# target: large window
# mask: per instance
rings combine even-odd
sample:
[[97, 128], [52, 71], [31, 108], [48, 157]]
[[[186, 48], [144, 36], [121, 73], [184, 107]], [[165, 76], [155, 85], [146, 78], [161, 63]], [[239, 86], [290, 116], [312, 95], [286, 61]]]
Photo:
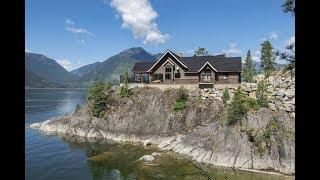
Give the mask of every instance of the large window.
[[171, 67], [166, 67], [165, 70], [166, 73], [170, 73], [169, 72], [171, 73], [172, 69]]
[[170, 67], [166, 66], [165, 69], [165, 79], [171, 79], [172, 69], [172, 67]]

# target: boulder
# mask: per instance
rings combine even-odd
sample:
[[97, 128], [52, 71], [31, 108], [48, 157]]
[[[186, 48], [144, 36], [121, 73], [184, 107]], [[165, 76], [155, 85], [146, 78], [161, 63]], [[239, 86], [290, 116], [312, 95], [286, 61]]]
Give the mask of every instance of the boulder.
[[152, 156], [160, 156], [161, 154], [162, 153], [155, 152], [150, 155]]
[[143, 161], [149, 163], [154, 161], [155, 160], [154, 156], [150, 155], [145, 155], [140, 158], [138, 159], [141, 161]]
[[266, 77], [262, 74], [261, 74], [254, 76], [253, 79], [254, 82], [260, 82], [261, 81]]
[[287, 97], [291, 99], [292, 98], [295, 96], [295, 91], [294, 91], [290, 89], [289, 89], [284, 92], [284, 93]]
[[270, 109], [274, 111], [277, 110], [276, 106], [274, 105], [276, 104], [270, 103], [268, 105]]
[[256, 93], [257, 92], [253, 91], [249, 93], [249, 97], [252, 98], [256, 99]]

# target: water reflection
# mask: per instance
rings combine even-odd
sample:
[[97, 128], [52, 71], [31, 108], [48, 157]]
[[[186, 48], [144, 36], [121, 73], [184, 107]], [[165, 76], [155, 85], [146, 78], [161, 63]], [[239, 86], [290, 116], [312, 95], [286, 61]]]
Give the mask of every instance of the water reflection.
[[118, 143], [112, 141], [104, 140], [97, 142], [89, 142], [82, 138], [70, 138], [62, 137], [63, 140], [69, 145], [72, 150], [81, 149], [85, 150], [88, 165], [92, 178], [97, 180], [104, 179], [215, 179], [220, 180], [224, 179], [237, 180], [259, 179], [264, 180], [272, 180], [276, 179], [280, 180], [287, 179], [293, 179], [289, 177], [273, 176], [247, 172], [236, 171], [231, 169], [219, 168], [219, 169], [211, 166], [207, 166], [193, 162], [179, 155], [168, 152], [164, 152], [161, 156], [157, 156], [155, 161], [152, 165], [147, 165], [137, 160], [142, 156], [158, 151], [156, 148], [151, 148], [145, 149], [140, 144]]

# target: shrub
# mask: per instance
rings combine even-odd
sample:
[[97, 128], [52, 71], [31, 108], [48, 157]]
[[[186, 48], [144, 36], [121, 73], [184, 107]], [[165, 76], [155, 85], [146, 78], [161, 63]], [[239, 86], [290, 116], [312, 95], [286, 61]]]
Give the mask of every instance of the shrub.
[[225, 87], [225, 90], [224, 88], [222, 99], [225, 104], [230, 98], [230, 96], [229, 91], [227, 87]]
[[182, 87], [180, 87], [177, 92], [178, 99], [177, 99], [173, 109], [174, 111], [178, 111], [186, 108], [187, 106], [188, 95], [188, 91]]
[[176, 102], [173, 109], [174, 111], [178, 111], [183, 109], [187, 107], [186, 101], [180, 100], [176, 101]]
[[245, 105], [247, 106], [247, 109], [252, 109], [256, 111], [258, 111], [260, 108], [260, 106], [257, 100], [250, 97], [246, 97]]
[[185, 88], [181, 87], [180, 87], [177, 92], [178, 100], [182, 100], [187, 101], [188, 97], [188, 92]]
[[268, 102], [269, 102], [267, 94], [267, 86], [265, 82], [264, 81], [260, 81], [257, 86], [256, 96], [258, 104], [261, 106], [259, 107], [268, 107]]
[[104, 115], [105, 111], [110, 104], [112, 103], [112, 99], [110, 90], [111, 88], [111, 84], [107, 82], [101, 81], [97, 81], [89, 87], [88, 95], [87, 99], [89, 103], [90, 110], [93, 116], [98, 117], [100, 117]]
[[245, 93], [241, 90], [240, 86], [239, 86], [236, 91], [234, 95], [234, 97], [231, 103], [228, 108], [227, 121], [227, 125], [233, 125], [235, 124], [245, 116], [248, 110], [248, 106], [246, 101], [247, 97]]
[[121, 98], [126, 97], [128, 97], [132, 95], [133, 94], [132, 90], [129, 85], [128, 80], [129, 77], [126, 69], [124, 76], [124, 84], [121, 86], [120, 87], [119, 93], [118, 94]]

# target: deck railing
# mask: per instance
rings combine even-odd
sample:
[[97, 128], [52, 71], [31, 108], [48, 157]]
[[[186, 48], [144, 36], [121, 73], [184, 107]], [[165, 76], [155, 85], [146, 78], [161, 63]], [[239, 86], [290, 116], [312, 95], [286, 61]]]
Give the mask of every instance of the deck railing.
[[[141, 82], [141, 76], [139, 76], [129, 75], [128, 80], [127, 78], [128, 83], [149, 83], [148, 78], [144, 77], [144, 79], [143, 77]], [[124, 76], [122, 75], [120, 75], [120, 83], [124, 83]]]

